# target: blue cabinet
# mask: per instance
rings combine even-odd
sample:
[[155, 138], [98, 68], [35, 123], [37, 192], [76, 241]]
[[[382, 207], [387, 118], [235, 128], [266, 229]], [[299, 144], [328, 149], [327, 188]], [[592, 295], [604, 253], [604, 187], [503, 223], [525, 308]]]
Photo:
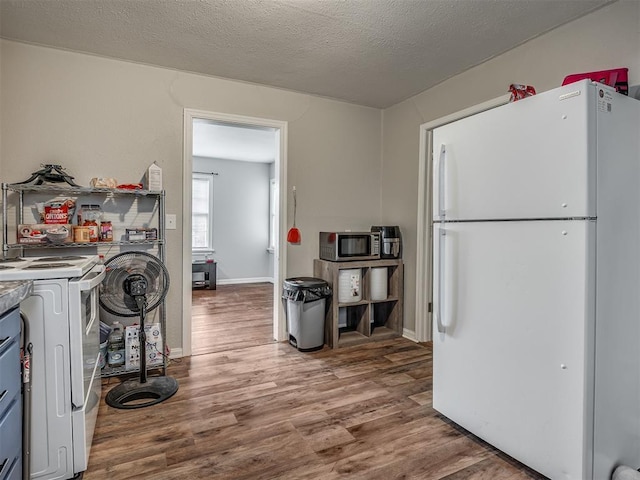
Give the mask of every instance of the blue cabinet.
[[0, 480], [13, 480], [22, 478], [22, 410], [21, 387], [20, 340], [20, 321], [19, 308], [15, 307], [0, 317]]

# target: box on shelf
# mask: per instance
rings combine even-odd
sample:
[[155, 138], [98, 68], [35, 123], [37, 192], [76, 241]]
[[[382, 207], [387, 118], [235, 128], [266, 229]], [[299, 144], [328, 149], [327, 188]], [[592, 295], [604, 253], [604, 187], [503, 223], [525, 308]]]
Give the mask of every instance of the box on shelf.
[[72, 232], [72, 225], [68, 224], [18, 224], [17, 242], [20, 244], [28, 244], [41, 245], [52, 244], [73, 243]]
[[133, 229], [126, 229], [126, 240], [129, 241], [157, 240], [157, 228], [137, 228]]
[[[163, 360], [163, 351], [162, 336], [159, 323], [155, 323], [145, 325], [146, 342], [146, 362], [147, 366], [154, 366], [161, 365]], [[125, 327], [125, 369], [130, 370], [139, 368], [140, 362], [139, 324]]]
[[158, 191], [162, 190], [162, 169], [154, 162], [148, 169], [145, 175], [144, 183], [145, 183], [147, 190], [154, 191]]
[[70, 224], [75, 210], [75, 199], [59, 197], [47, 202], [41, 203], [36, 203], [36, 208], [40, 214], [42, 223], [47, 224], [61, 224], [63, 225]]

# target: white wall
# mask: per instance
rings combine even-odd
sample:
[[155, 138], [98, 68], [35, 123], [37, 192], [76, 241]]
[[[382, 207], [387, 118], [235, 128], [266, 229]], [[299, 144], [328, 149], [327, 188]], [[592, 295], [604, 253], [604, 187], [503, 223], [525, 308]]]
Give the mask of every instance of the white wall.
[[213, 244], [215, 252], [211, 258], [216, 259], [217, 277], [218, 283], [237, 283], [251, 279], [262, 281], [272, 277], [270, 265], [274, 257], [267, 252], [269, 240], [269, 204], [270, 164], [252, 162], [193, 157], [193, 172], [215, 172], [213, 192]]
[[381, 223], [399, 224], [403, 232], [405, 271], [405, 328], [415, 330], [415, 289], [416, 235], [419, 147], [419, 125], [508, 93], [510, 83], [522, 83], [532, 85], [540, 92], [559, 86], [567, 74], [621, 67], [630, 67], [630, 84], [640, 83], [640, 3], [636, 0], [621, 0], [613, 4], [535, 39], [515, 49], [467, 71], [439, 85], [385, 110], [383, 116], [383, 149]]
[[[380, 200], [381, 128], [381, 111], [376, 109], [250, 84], [2, 40], [0, 44], [0, 97], [2, 104], [0, 115], [0, 168], [4, 182], [22, 181], [43, 162], [63, 164], [80, 184], [87, 185], [91, 177], [116, 177], [121, 183], [137, 181], [151, 162], [157, 161], [163, 170], [168, 213], [177, 214], [178, 229], [167, 231], [167, 264], [172, 282], [167, 302], [168, 342], [172, 349], [182, 347], [182, 281], [183, 249], [182, 214], [183, 113], [185, 108], [288, 121], [288, 182], [298, 187], [298, 225], [302, 232], [302, 245], [287, 247], [288, 266], [282, 277], [312, 275], [313, 262], [318, 250], [318, 231], [329, 228], [366, 227], [378, 221]], [[287, 222], [292, 223], [293, 206], [290, 202]]]

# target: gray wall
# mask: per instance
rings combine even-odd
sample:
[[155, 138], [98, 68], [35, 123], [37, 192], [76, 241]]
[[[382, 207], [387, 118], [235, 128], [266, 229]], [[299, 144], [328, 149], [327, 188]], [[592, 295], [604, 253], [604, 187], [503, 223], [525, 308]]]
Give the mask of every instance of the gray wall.
[[[5, 182], [22, 181], [42, 163], [62, 163], [81, 185], [87, 185], [92, 177], [116, 177], [120, 183], [137, 182], [154, 159], [163, 170], [167, 214], [177, 214], [177, 230], [167, 230], [167, 266], [172, 280], [167, 302], [167, 338], [172, 351], [179, 353], [182, 341], [183, 270], [191, 251], [190, 232], [183, 232], [183, 214], [189, 213], [183, 204], [184, 108], [276, 120], [288, 122], [288, 183], [298, 187], [298, 225], [303, 233], [302, 245], [287, 246], [287, 266], [281, 277], [313, 275], [313, 261], [318, 251], [318, 232], [324, 228], [367, 227], [378, 220], [380, 198], [381, 110], [273, 88], [4, 40], [0, 40], [0, 134], [1, 138], [0, 169]], [[281, 219], [284, 225], [292, 225], [293, 207], [290, 203], [287, 218]]]
[[273, 256], [267, 252], [269, 236], [269, 197], [270, 165], [261, 163], [193, 157], [193, 172], [215, 172], [219, 175], [214, 176], [213, 211], [213, 244], [215, 252], [212, 257], [216, 260], [218, 283], [240, 283], [248, 281], [264, 281], [272, 277], [272, 266]]

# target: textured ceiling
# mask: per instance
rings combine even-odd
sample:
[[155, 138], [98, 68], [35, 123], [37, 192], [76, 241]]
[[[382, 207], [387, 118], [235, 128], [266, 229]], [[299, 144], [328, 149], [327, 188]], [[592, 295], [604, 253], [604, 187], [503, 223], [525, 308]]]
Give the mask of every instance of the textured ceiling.
[[388, 107], [543, 33], [601, 7], [611, 0], [0, 0], [0, 36], [4, 38], [278, 87], [380, 108]]

